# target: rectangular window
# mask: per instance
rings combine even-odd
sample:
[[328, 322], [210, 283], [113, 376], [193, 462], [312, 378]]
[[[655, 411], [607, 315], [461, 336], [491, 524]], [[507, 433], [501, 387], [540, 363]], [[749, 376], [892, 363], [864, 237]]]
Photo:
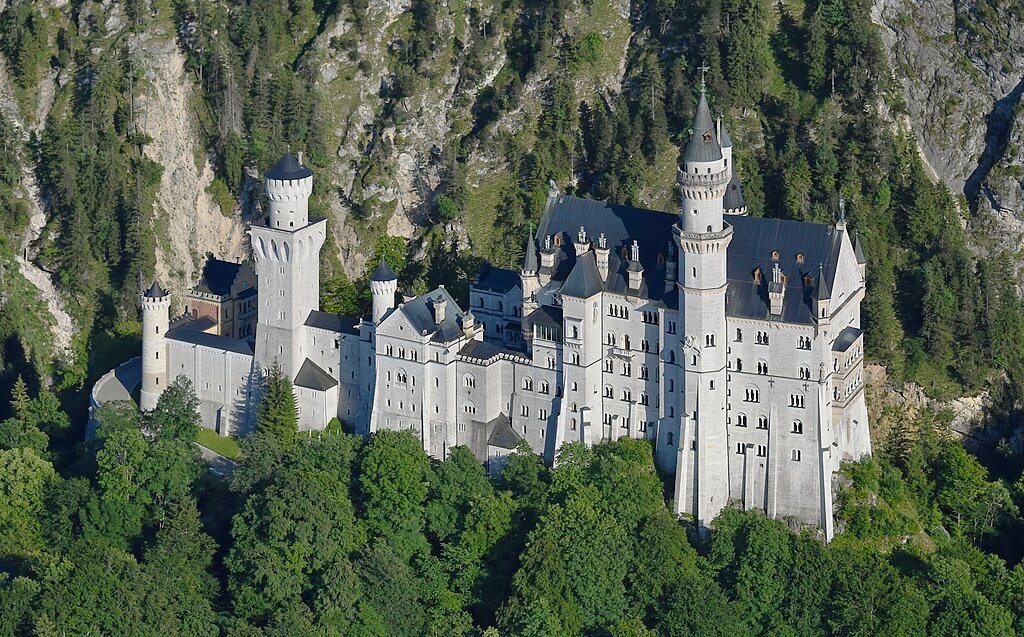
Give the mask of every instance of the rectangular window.
[[757, 456], [760, 457], [766, 457], [767, 455], [767, 446], [765, 445], [758, 445], [757, 448]]
[[797, 462], [801, 461], [801, 451], [797, 449], [793, 449], [791, 457], [792, 461], [796, 461]]
[[746, 450], [745, 444], [741, 442], [737, 442], [736, 445], [736, 454], [744, 455], [745, 453], [745, 448]]

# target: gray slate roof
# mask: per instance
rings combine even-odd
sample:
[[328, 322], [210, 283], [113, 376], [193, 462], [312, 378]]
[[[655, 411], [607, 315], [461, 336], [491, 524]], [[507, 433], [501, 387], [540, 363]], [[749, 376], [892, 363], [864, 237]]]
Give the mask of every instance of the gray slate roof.
[[590, 297], [602, 291], [605, 285], [596, 263], [596, 255], [591, 251], [578, 258], [576, 264], [561, 287], [561, 291], [564, 295], [582, 298]]
[[525, 247], [524, 268], [523, 268], [525, 272], [538, 272], [537, 246], [533, 229], [531, 227], [531, 231]]
[[839, 352], [845, 352], [863, 334], [863, 330], [853, 327], [846, 327], [838, 336], [832, 347], [832, 351]]
[[297, 180], [312, 176], [313, 174], [312, 170], [305, 166], [299, 163], [295, 156], [289, 152], [284, 155], [273, 167], [269, 169], [265, 175], [266, 179], [279, 180]]
[[859, 235], [859, 232], [855, 238], [854, 253], [858, 264], [866, 264], [866, 259], [863, 250]]
[[337, 385], [338, 381], [329, 375], [308, 358], [304, 360], [294, 380], [294, 384], [299, 387], [311, 389], [319, 391], [325, 391]]
[[381, 259], [379, 264], [372, 274], [370, 278], [371, 281], [388, 281], [397, 280], [397, 276], [384, 259]]
[[504, 294], [521, 285], [520, 274], [512, 270], [494, 267], [485, 262], [481, 267], [478, 278], [472, 287], [498, 292]]
[[227, 295], [241, 268], [241, 264], [225, 261], [209, 256], [203, 267], [200, 279], [195, 288], [198, 292], [222, 296]]
[[720, 122], [720, 132], [719, 139], [720, 147], [725, 148], [732, 147], [733, 143], [725, 125], [724, 118]]
[[[816, 278], [819, 263], [823, 265], [827, 280], [833, 280], [844, 233], [830, 225], [757, 217], [731, 216], [726, 220], [734, 229], [733, 239], [729, 247], [727, 265], [729, 284], [726, 307], [728, 316], [763, 319], [770, 319], [767, 292], [767, 285], [774, 262], [771, 258], [772, 249], [780, 252], [779, 264], [788, 277], [782, 315], [772, 319], [796, 323], [814, 323], [811, 307], [812, 288], [804, 289], [803, 276], [809, 273]], [[562, 234], [562, 245], [557, 247], [551, 287], [566, 295], [576, 290], [577, 283], [583, 292], [595, 283], [596, 262], [591, 251], [590, 258], [577, 259], [571, 241], [583, 224], [589, 237], [604, 233], [612, 253], [609, 262], [610, 279], [604, 286], [604, 290], [626, 294], [626, 263], [617, 256], [636, 238], [640, 249], [640, 263], [644, 266], [642, 298], [663, 302], [667, 307], [677, 307], [678, 301], [674, 286], [665, 286], [665, 267], [659, 264], [659, 254], [667, 259], [673, 228], [678, 215], [568, 196], [550, 200], [541, 219], [538, 236]], [[753, 283], [753, 272], [759, 266], [763, 273], [761, 285]], [[585, 264], [569, 286], [568, 280], [578, 262]], [[796, 263], [796, 254], [804, 255], [804, 264]]]
[[318, 310], [312, 310], [306, 320], [304, 325], [329, 331], [357, 335], [359, 334], [359, 329], [360, 319]]
[[708, 162], [721, 160], [723, 156], [719, 142], [716, 135], [716, 128], [707, 103], [706, 96], [702, 91], [692, 128], [692, 135], [684, 150], [683, 156], [684, 162]]
[[[432, 335], [431, 340], [439, 342], [448, 342], [457, 338], [462, 334], [461, 319], [464, 314], [452, 296], [444, 288], [440, 287], [426, 294], [421, 295], [399, 307], [399, 311], [404, 314], [417, 333]], [[440, 297], [447, 302], [444, 320], [438, 325], [434, 321], [433, 301]]]
[[503, 412], [487, 424], [491, 429], [487, 444], [491, 446], [503, 449], [514, 450], [518, 445], [522, 438], [512, 427], [509, 419]]
[[745, 201], [742, 194], [741, 186], [739, 180], [734, 173], [726, 189], [723, 206], [726, 211], [733, 210], [737, 210], [745, 207]]
[[144, 294], [147, 298], [160, 298], [167, 295], [167, 293], [160, 285], [155, 279], [151, 286]]
[[189, 322], [169, 330], [166, 334], [166, 338], [172, 340], [229, 352], [251, 356], [253, 352], [249, 343], [244, 340], [207, 333], [199, 330], [196, 322]]

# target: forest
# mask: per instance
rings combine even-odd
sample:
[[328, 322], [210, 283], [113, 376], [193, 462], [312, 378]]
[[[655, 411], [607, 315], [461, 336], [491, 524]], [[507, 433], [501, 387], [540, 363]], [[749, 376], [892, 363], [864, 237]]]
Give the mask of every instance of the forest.
[[727, 508], [706, 536], [671, 514], [649, 441], [625, 439], [588, 448], [573, 443], [561, 448], [557, 468], [549, 469], [527, 447], [513, 454], [498, 476], [490, 476], [469, 450], [458, 446], [442, 461], [428, 458], [413, 432], [380, 432], [364, 440], [333, 426], [316, 435], [296, 431], [297, 409], [288, 379], [272, 369], [254, 433], [242, 441], [244, 456], [227, 479], [206, 471], [193, 442], [200, 426], [190, 382], [181, 377], [164, 392], [155, 411], [141, 414], [132, 402], [111, 403], [101, 408], [96, 438], [58, 472], [55, 448], [69, 421], [50, 394], [32, 396], [19, 381], [0, 444], [0, 635], [113, 635], [466, 636], [893, 635], [1012, 635], [1024, 629], [1024, 566], [1019, 564], [1024, 480], [992, 480], [984, 467], [932, 421], [922, 419], [920, 441], [910, 449], [882, 440], [875, 458], [846, 466], [836, 519], [840, 534], [827, 545], [812, 530], [796, 531], [759, 513]]
[[[1024, 632], [1024, 571], [1021, 547], [1024, 459], [1010, 442], [1022, 410], [1024, 319], [1013, 252], [991, 240], [977, 205], [933, 180], [920, 160], [912, 134], [897, 122], [904, 110], [866, 0], [660, 0], [626, 3], [630, 48], [618, 87], [591, 86], [621, 34], [602, 26], [614, 9], [600, 0], [410, 1], [393, 30], [380, 34], [381, 3], [362, 0], [149, 0], [49, 2], [10, 0], [0, 12], [0, 48], [20, 112], [32, 113], [40, 82], [51, 76], [56, 87], [46, 118], [25, 135], [7, 111], [0, 111], [0, 396], [0, 480], [0, 635], [599, 635], [1009, 635]], [[482, 259], [505, 267], [517, 263], [528, 227], [537, 221], [549, 179], [573, 194], [671, 210], [678, 148], [685, 141], [704, 64], [712, 106], [731, 130], [750, 213], [828, 223], [842, 199], [867, 252], [866, 355], [897, 383], [917, 383], [934, 399], [989, 391], [989, 431], [969, 449], [949, 434], [948, 415], [927, 410], [876, 435], [874, 458], [844, 467], [833, 543], [755, 513], [728, 509], [706, 537], [672, 515], [647, 442], [628, 440], [563, 449], [553, 470], [524, 450], [493, 477], [464, 448], [432, 461], [409, 433], [382, 433], [363, 441], [336, 427], [314, 437], [297, 433], [286, 379], [271, 394], [230, 478], [209, 474], [197, 454], [195, 396], [185, 382], [164, 392], [157, 410], [143, 415], [130, 403], [105, 406], [95, 440], [83, 442], [88, 388], [100, 374], [138, 350], [137, 298], [167, 231], [154, 202], [164, 167], [153, 159], [135, 107], [146, 77], [130, 43], [166, 31], [186, 58], [204, 150], [216, 173], [211, 189], [229, 215], [254, 214], [250, 195], [260, 173], [288, 148], [302, 148], [318, 176], [350, 168], [359, 175], [349, 190], [318, 178], [310, 210], [338, 224], [338, 200], [349, 213], [343, 221], [376, 256], [387, 254], [404, 286], [416, 292], [443, 282], [461, 300]], [[426, 160], [440, 178], [422, 193], [426, 222], [409, 236], [385, 236], [387, 206], [376, 193], [394, 160], [405, 130], [425, 118], [415, 99], [453, 77], [455, 122]], [[374, 108], [351, 157], [330, 137], [339, 104], [322, 92], [317, 69], [326, 49], [357, 80], [384, 64], [380, 89], [360, 96]], [[75, 322], [70, 357], [57, 358], [45, 304], [15, 264], [23, 252], [52, 277]], [[366, 278], [345, 273], [336, 244], [323, 251], [322, 306], [348, 315], [366, 311]], [[33, 241], [21, 167], [33, 173], [45, 210], [44, 226]], [[486, 188], [479, 177], [482, 154], [502, 179]], [[388, 44], [379, 60], [366, 55], [366, 44], [383, 36]], [[120, 11], [123, 25], [102, 19]]]

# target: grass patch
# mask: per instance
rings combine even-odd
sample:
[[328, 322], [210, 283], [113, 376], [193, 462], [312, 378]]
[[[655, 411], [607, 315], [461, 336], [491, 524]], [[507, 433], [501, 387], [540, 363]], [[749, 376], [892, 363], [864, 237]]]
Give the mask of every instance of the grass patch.
[[478, 176], [471, 176], [466, 198], [464, 224], [475, 254], [491, 254], [492, 246], [495, 239], [498, 211], [504, 189], [513, 184], [513, 176], [503, 169], [495, 170], [491, 169]]
[[211, 429], [200, 428], [196, 441], [201, 445], [231, 460], [237, 460], [241, 455], [241, 451], [235, 438], [231, 437], [224, 437], [219, 435]]

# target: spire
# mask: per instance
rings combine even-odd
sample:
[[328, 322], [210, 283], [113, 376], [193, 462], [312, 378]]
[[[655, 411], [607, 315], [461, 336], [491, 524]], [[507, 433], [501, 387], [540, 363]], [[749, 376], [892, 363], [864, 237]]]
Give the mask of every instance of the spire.
[[725, 214], [743, 215], [746, 214], [746, 207], [742, 192], [740, 181], [734, 173], [726, 189], [723, 201], [723, 206]]
[[831, 295], [831, 291], [824, 273], [823, 264], [819, 263], [819, 268], [818, 283], [816, 291], [816, 300], [821, 301], [830, 299]]
[[382, 258], [379, 264], [370, 277], [370, 281], [376, 281], [380, 282], [397, 280], [397, 276], [389, 266], [386, 261]]
[[719, 143], [722, 148], [728, 148], [733, 146], [733, 143], [724, 122], [724, 118], [719, 117], [718, 121], [719, 129]]
[[538, 265], [536, 243], [534, 231], [531, 225], [528, 241], [525, 248], [525, 256], [524, 260], [523, 273], [536, 273], [538, 270]]
[[684, 161], [688, 163], [693, 162], [707, 162], [718, 161], [723, 158], [721, 147], [716, 137], [716, 126], [709, 109], [705, 92], [702, 87], [700, 99], [698, 104], [692, 129], [692, 135], [684, 151]]

